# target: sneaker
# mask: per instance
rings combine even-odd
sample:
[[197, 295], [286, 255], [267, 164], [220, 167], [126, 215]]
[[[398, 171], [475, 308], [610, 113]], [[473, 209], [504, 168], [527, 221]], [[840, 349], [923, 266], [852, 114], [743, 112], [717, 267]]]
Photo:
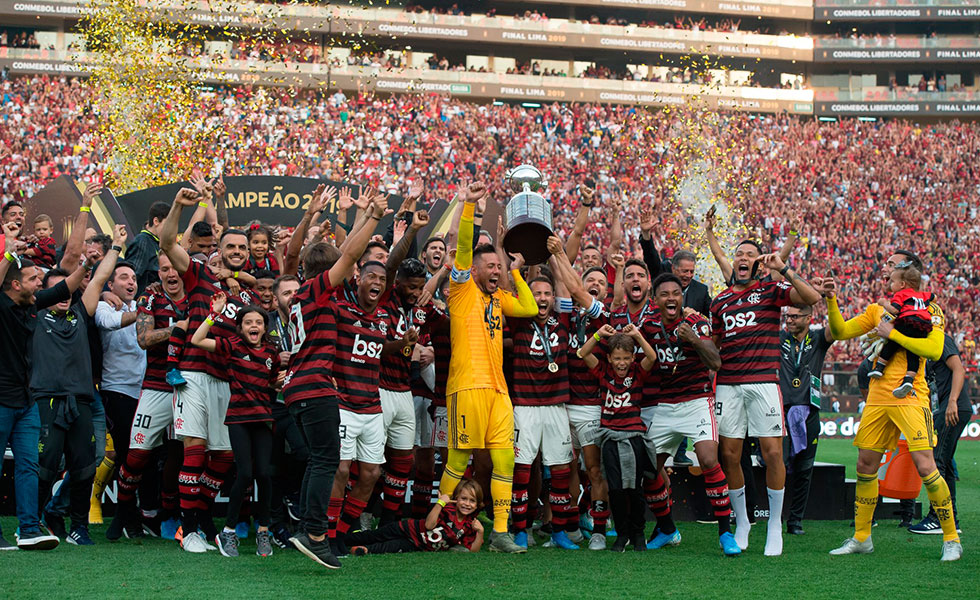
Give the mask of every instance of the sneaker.
[[733, 534], [730, 532], [726, 532], [719, 537], [720, 545], [723, 551], [726, 556], [737, 556], [741, 554], [741, 550], [736, 541]]
[[937, 519], [931, 515], [928, 515], [917, 524], [908, 527], [908, 531], [915, 534], [942, 534], [942, 529], [938, 519]]
[[667, 545], [674, 546], [678, 546], [681, 542], [682, 537], [679, 530], [675, 530], [672, 534], [665, 534], [659, 531], [659, 529], [654, 531], [654, 535], [650, 539], [645, 545], [647, 549], [652, 550], [659, 549]]
[[514, 534], [514, 543], [525, 548], [525, 550], [528, 546], [528, 536], [526, 530], [522, 530]]
[[692, 460], [688, 457], [686, 452], [682, 452], [678, 451], [673, 458], [673, 465], [676, 467], [690, 467], [694, 464]]
[[606, 539], [605, 535], [597, 533], [593, 533], [589, 541], [588, 549], [595, 551], [601, 550], [605, 550], [607, 546], [606, 543]]
[[170, 518], [160, 522], [160, 536], [162, 539], [175, 540], [177, 531], [180, 527], [180, 521], [174, 518]]
[[66, 539], [67, 542], [74, 545], [83, 546], [94, 546], [95, 544], [90, 537], [87, 527], [82, 526], [80, 527], [76, 527], [72, 529]]
[[341, 563], [331, 551], [327, 538], [319, 542], [311, 540], [306, 533], [299, 533], [290, 540], [297, 549], [313, 561], [325, 567], [333, 569], [337, 569], [341, 568]]
[[874, 549], [871, 537], [869, 536], [864, 542], [860, 542], [853, 538], [848, 538], [840, 547], [829, 552], [832, 555], [864, 554], [868, 554], [872, 553]]
[[9, 542], [0, 534], [0, 551], [17, 550], [18, 546]]
[[359, 526], [361, 531], [368, 531], [372, 529], [373, 521], [373, 514], [364, 510], [359, 517]]
[[364, 546], [354, 546], [350, 548], [352, 556], [363, 556], [369, 554], [368, 548]]
[[183, 534], [182, 525], [183, 524], [179, 525], [174, 533], [174, 540], [178, 542], [178, 543], [182, 543], [183, 539]]
[[301, 516], [299, 512], [299, 506], [292, 499], [288, 497], [284, 497], [283, 502], [287, 512], [289, 519], [294, 522], [298, 522], [301, 520]]
[[272, 543], [281, 549], [293, 548], [290, 540], [291, 536], [288, 529], [284, 525], [280, 525], [271, 530], [272, 534]]
[[207, 551], [214, 551], [218, 550], [218, 547], [208, 542], [208, 536], [204, 534], [200, 529], [198, 533], [202, 542], [204, 546]]
[[610, 551], [622, 553], [625, 552], [628, 541], [628, 536], [623, 535], [618, 537], [610, 549]]
[[216, 544], [222, 556], [234, 558], [239, 556], [238, 549], [239, 539], [235, 531], [229, 531], [223, 528], [215, 538]]
[[516, 544], [512, 535], [508, 532], [501, 532], [493, 531], [490, 535], [490, 544], [489, 548], [491, 552], [516, 553], [527, 553], [527, 548]]
[[60, 542], [59, 538], [53, 535], [44, 535], [40, 529], [36, 529], [31, 531], [18, 533], [16, 537], [17, 543], [17, 547], [23, 550], [50, 550], [56, 548]]
[[239, 539], [247, 539], [249, 535], [250, 529], [250, 525], [249, 521], [242, 521], [237, 524], [235, 528], [235, 532]]
[[158, 516], [148, 517], [144, 515], [142, 521], [141, 526], [144, 536], [148, 537], [157, 538], [162, 537], [162, 526], [163, 520]]
[[51, 534], [52, 535], [62, 539], [67, 538], [68, 534], [67, 530], [66, 530], [63, 517], [45, 511], [43, 515], [42, 522]]
[[183, 376], [181, 371], [177, 368], [173, 368], [169, 371], [168, 371], [165, 377], [167, 383], [175, 388], [185, 385], [186, 381]]
[[266, 530], [267, 531], [256, 531], [256, 555], [266, 557], [273, 555], [273, 537], [270, 531]]
[[[533, 547], [537, 545], [537, 543], [536, 539], [534, 535], [531, 535], [527, 537], [527, 546], [528, 548]], [[547, 541], [550, 541], [550, 537], [549, 540]]]
[[893, 390], [893, 395], [897, 398], [905, 398], [913, 389], [913, 383], [908, 381], [904, 381], [901, 385]]
[[553, 533], [551, 537], [551, 541], [554, 546], [560, 548], [567, 550], [576, 550], [580, 549], [579, 546], [572, 542], [565, 531], [558, 531], [560, 532]]
[[93, 494], [90, 501], [89, 524], [103, 524], [103, 516], [101, 503], [98, 497]]
[[124, 524], [123, 529], [123, 536], [128, 539], [140, 539], [146, 537], [146, 535], [142, 521], [138, 516], [131, 521]]
[[205, 541], [201, 533], [195, 531], [183, 535], [181, 542], [182, 549], [191, 553], [206, 553], [208, 550], [208, 545]]
[[579, 527], [580, 531], [590, 534], [593, 532], [594, 526], [594, 522], [592, 517], [586, 512], [580, 515], [579, 523]]
[[616, 530], [614, 526], [607, 526], [606, 538], [607, 537], [618, 537], [617, 531]]
[[635, 551], [646, 551], [647, 547], [645, 542], [644, 535], [642, 531], [641, 531], [634, 534], [631, 540], [633, 546]]
[[947, 562], [959, 560], [962, 556], [963, 552], [962, 546], [959, 540], [954, 540], [950, 541], [944, 541], [941, 559], [942, 562]]
[[584, 541], [584, 537], [583, 533], [579, 528], [573, 531], [567, 532], [568, 538], [571, 541], [576, 544], [582, 543]]
[[883, 370], [876, 365], [868, 374], [868, 377], [872, 379], [880, 379], [883, 375]]
[[799, 523], [788, 523], [786, 529], [786, 533], [792, 535], [804, 535], [805, 532]]
[[[908, 529], [913, 526], [912, 517], [910, 516], [901, 516], [898, 524], [899, 528]], [[873, 526], [877, 526], [877, 522], [873, 522]], [[851, 524], [853, 527], [853, 522]]]
[[122, 538], [124, 534], [124, 527], [127, 519], [127, 515], [134, 509], [125, 503], [117, 506], [116, 512], [105, 532], [106, 539], [110, 541], [116, 541]]

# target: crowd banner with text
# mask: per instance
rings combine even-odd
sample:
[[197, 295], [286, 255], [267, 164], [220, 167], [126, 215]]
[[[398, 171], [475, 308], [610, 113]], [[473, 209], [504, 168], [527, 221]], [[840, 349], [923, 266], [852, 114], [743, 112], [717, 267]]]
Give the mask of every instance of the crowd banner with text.
[[[820, 416], [820, 438], [839, 438], [850, 439], [855, 436], [860, 426], [860, 416], [848, 415], [850, 416]], [[980, 441], [980, 421], [975, 416], [966, 426], [960, 437], [960, 441]]]

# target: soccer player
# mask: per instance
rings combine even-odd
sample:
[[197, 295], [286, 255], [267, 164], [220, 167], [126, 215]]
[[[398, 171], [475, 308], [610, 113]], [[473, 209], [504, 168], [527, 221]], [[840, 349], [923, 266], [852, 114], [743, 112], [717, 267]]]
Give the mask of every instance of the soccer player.
[[[870, 380], [868, 397], [854, 445], [858, 448], [857, 481], [855, 492], [855, 532], [841, 547], [831, 551], [831, 555], [840, 555], [872, 552], [871, 527], [878, 496], [878, 471], [882, 454], [896, 446], [900, 434], [905, 436], [910, 452], [943, 532], [942, 562], [961, 559], [963, 551], [956, 529], [949, 486], [937, 469], [932, 449], [935, 444], [934, 428], [929, 402], [929, 392], [924, 375], [925, 363], [920, 364], [914, 378], [912, 392], [900, 399], [891, 392], [901, 384], [907, 368], [904, 353], [897, 353], [884, 369], [882, 377]], [[885, 309], [878, 304], [870, 304], [861, 315], [845, 321], [841, 314], [835, 294], [827, 295], [829, 325], [834, 338], [840, 340], [851, 339], [875, 330], [881, 339], [896, 342], [908, 351], [931, 360], [941, 359], [943, 351], [945, 320], [941, 309], [932, 302], [928, 309], [932, 316], [933, 330], [926, 338], [912, 338], [898, 332], [890, 319], [882, 319]], [[921, 272], [921, 261], [896, 254], [888, 262], [895, 261], [893, 271], [914, 267]]]
[[[125, 528], [128, 538], [138, 534], [140, 516], [136, 509], [136, 491], [142, 479], [144, 470], [151, 460], [152, 451], [163, 444], [164, 438], [173, 422], [173, 388], [166, 380], [168, 361], [168, 341], [175, 327], [183, 329], [187, 327], [187, 301], [182, 280], [167, 255], [162, 253], [158, 258], [159, 271], [162, 293], [147, 292], [138, 302], [136, 325], [138, 345], [146, 351], [146, 367], [138, 403], [131, 425], [129, 450], [118, 474], [117, 512], [106, 534], [108, 539], [118, 539]], [[173, 521], [177, 515], [177, 480], [165, 477], [163, 483], [163, 522], [171, 521], [164, 529], [171, 531], [177, 529]], [[182, 461], [182, 447], [172, 442], [177, 448], [168, 452], [168, 462]]]
[[[786, 530], [789, 534], [800, 535], [804, 533], [801, 523], [806, 508], [820, 428], [819, 410], [820, 406], [821, 374], [826, 354], [834, 341], [829, 328], [821, 327], [815, 328], [811, 327], [813, 308], [807, 305], [794, 305], [785, 310], [786, 329], [780, 332], [781, 357], [779, 379], [788, 432], [783, 443], [784, 459], [789, 476], [788, 486], [790, 507]], [[821, 279], [813, 278], [813, 286], [824, 295], [836, 285], [830, 277]]]
[[[552, 263], [556, 274], [564, 283], [578, 307], [572, 310], [568, 327], [568, 358], [569, 401], [566, 407], [570, 428], [573, 448], [580, 450], [591, 488], [591, 504], [588, 512], [592, 522], [592, 533], [589, 543], [589, 550], [604, 550], [606, 546], [605, 532], [609, 514], [607, 486], [602, 474], [600, 450], [597, 443], [602, 401], [600, 395], [598, 378], [593, 375], [583, 359], [578, 356], [578, 351], [589, 337], [609, 321], [609, 314], [604, 305], [608, 292], [606, 273], [599, 267], [589, 268], [581, 282], [571, 265], [557, 237], [551, 236], [548, 246], [553, 255]], [[577, 485], [573, 476], [573, 492], [577, 492]]]
[[[302, 485], [300, 503], [303, 513], [299, 531], [290, 540], [295, 547], [312, 560], [327, 568], [338, 569], [341, 565], [333, 553], [328, 538], [328, 509], [341, 449], [340, 396], [337, 382], [332, 375], [338, 342], [335, 302], [331, 301], [338, 291], [342, 293], [346, 280], [353, 272], [356, 261], [364, 251], [378, 223], [385, 213], [385, 196], [366, 189], [365, 195], [370, 204], [355, 224], [340, 251], [322, 242], [314, 244], [306, 250], [303, 260], [303, 271], [308, 279], [294, 295], [289, 327], [292, 355], [283, 388], [285, 403], [300, 429], [304, 442], [309, 450], [309, 458]], [[309, 217], [323, 209], [326, 200], [322, 189], [309, 204], [307, 211]]]
[[[211, 518], [211, 506], [233, 466], [233, 460], [227, 426], [224, 422], [230, 398], [229, 373], [221, 359], [190, 343], [187, 339], [180, 362], [180, 370], [186, 383], [176, 390], [174, 404], [174, 433], [184, 441], [184, 461], [179, 478], [182, 519], [182, 549], [192, 553], [203, 553], [213, 548], [206, 540], [215, 538], [219, 534]], [[226, 283], [218, 279], [204, 262], [191, 259], [187, 252], [176, 240], [180, 216], [184, 207], [198, 205], [206, 196], [195, 190], [183, 188], [178, 193], [160, 231], [160, 245], [184, 281], [189, 313], [188, 331], [194, 332], [209, 315], [211, 298], [218, 292], [227, 292], [228, 301], [222, 314], [211, 329], [212, 335], [227, 337], [235, 336], [235, 321], [239, 309], [260, 302], [249, 288], [242, 287], [237, 294], [230, 293]], [[234, 275], [243, 268], [248, 257], [247, 235], [240, 230], [228, 229], [220, 237], [218, 258], [222, 267]]]
[[403, 260], [417, 233], [428, 224], [428, 214], [423, 210], [414, 215], [408, 229], [390, 254], [387, 265], [386, 280], [395, 282], [383, 307], [389, 318], [380, 375], [380, 395], [385, 441], [385, 463], [382, 487], [383, 493], [381, 524], [388, 524], [399, 520], [413, 465], [413, 454], [416, 438], [416, 415], [414, 398], [411, 391], [412, 357], [420, 335], [428, 334], [430, 321], [438, 316], [430, 299], [422, 305], [418, 305], [426, 282], [426, 268], [418, 259]]
[[[682, 439], [691, 439], [705, 480], [705, 490], [718, 522], [720, 546], [726, 555], [733, 556], [741, 552], [730, 530], [730, 506], [727, 482], [718, 460], [718, 435], [714, 414], [711, 371], [717, 371], [721, 365], [720, 353], [710, 337], [710, 327], [706, 318], [692, 309], [684, 309], [683, 284], [677, 276], [665, 272], [654, 280], [652, 286], [658, 313], [654, 318], [655, 334], [648, 340], [657, 353], [660, 378], [660, 388], [647, 433], [657, 447], [657, 472], [663, 468], [668, 456], [673, 456]], [[648, 550], [679, 543], [681, 536], [679, 530], [664, 531], [658, 521], [658, 530], [647, 546]], [[669, 489], [666, 498], [657, 502], [655, 516], [662, 517], [670, 513]], [[674, 524], [665, 520], [668, 530]]]
[[518, 271], [524, 262], [522, 254], [515, 254], [511, 265], [517, 297], [497, 289], [503, 267], [495, 249], [488, 245], [472, 247], [475, 202], [484, 194], [485, 184], [476, 181], [467, 189], [460, 223], [455, 261], [451, 276], [449, 307], [451, 327], [452, 353], [447, 391], [447, 405], [450, 418], [450, 436], [448, 458], [440, 485], [440, 493], [451, 495], [464, 474], [472, 449], [489, 449], [493, 464], [490, 491], [493, 501], [494, 524], [490, 539], [490, 550], [512, 553], [526, 552], [525, 548], [516, 544], [507, 529], [515, 455], [513, 446], [514, 424], [513, 410], [503, 372], [502, 317], [533, 317], [538, 311], [532, 293]]
[[[711, 308], [712, 333], [721, 353], [722, 365], [716, 380], [715, 415], [717, 419], [723, 467], [730, 486], [730, 496], [736, 515], [736, 541], [743, 552], [748, 546], [750, 527], [746, 506], [744, 479], [740, 462], [744, 437], [758, 437], [765, 462], [770, 513], [764, 555], [773, 556], [782, 554], [782, 530], [781, 517], [784, 493], [785, 469], [782, 458], [783, 416], [778, 384], [780, 311], [782, 307], [797, 304], [813, 305], [821, 296], [776, 254], [763, 255], [757, 242], [746, 240], [737, 245], [732, 263], [734, 284], [714, 298]], [[786, 280], [779, 282], [760, 282], [754, 278], [760, 265], [777, 272]]]

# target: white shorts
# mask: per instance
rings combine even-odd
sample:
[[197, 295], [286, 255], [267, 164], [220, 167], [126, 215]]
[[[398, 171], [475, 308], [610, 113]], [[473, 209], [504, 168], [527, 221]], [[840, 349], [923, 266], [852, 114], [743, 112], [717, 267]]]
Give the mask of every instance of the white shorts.
[[515, 429], [514, 433], [515, 463], [523, 465], [531, 465], [540, 451], [542, 455], [542, 465], [549, 466], [571, 463], [573, 456], [568, 414], [564, 404], [552, 406], [513, 406]]
[[649, 430], [655, 414], [656, 405], [641, 408], [641, 419], [649, 432]]
[[654, 417], [648, 428], [648, 436], [654, 441], [658, 454], [675, 454], [683, 438], [689, 438], [693, 445], [703, 441], [718, 441], [718, 431], [713, 410], [712, 398], [708, 397], [672, 404], [663, 402], [654, 407]]
[[230, 399], [230, 391], [229, 384], [206, 373], [187, 371], [181, 372], [187, 383], [178, 388], [173, 398], [174, 433], [178, 436], [206, 439], [208, 450], [225, 451], [232, 450], [227, 427], [224, 423]]
[[448, 448], [449, 429], [448, 408], [444, 406], [440, 407], [436, 407], [434, 412], [435, 416], [433, 422], [429, 447], [436, 448]]
[[131, 429], [130, 448], [145, 450], [151, 450], [163, 444], [164, 434], [173, 435], [174, 413], [174, 392], [143, 389], [140, 396]]
[[356, 460], [363, 463], [380, 465], [384, 463], [384, 448], [385, 444], [384, 425], [384, 417], [383, 413], [371, 414], [360, 414], [340, 408], [340, 439], [341, 443], [340, 460]]
[[601, 406], [566, 405], [570, 427], [572, 443], [575, 449], [580, 449], [584, 446], [595, 445], [600, 425], [601, 413]]
[[416, 419], [415, 406], [411, 391], [397, 392], [381, 388], [379, 391], [383, 417], [385, 440], [385, 445], [396, 450], [412, 450], [415, 444], [416, 432]]
[[785, 435], [782, 401], [778, 383], [754, 383], [737, 385], [720, 385], [716, 387], [715, 406], [715, 416], [717, 420], [719, 435], [727, 438], [742, 439], [749, 437], [781, 437]]

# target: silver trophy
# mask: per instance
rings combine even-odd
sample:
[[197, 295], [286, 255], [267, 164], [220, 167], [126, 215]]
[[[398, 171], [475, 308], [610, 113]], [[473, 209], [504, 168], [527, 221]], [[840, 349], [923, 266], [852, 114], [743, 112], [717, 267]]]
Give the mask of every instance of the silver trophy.
[[506, 212], [508, 228], [503, 240], [503, 248], [510, 253], [521, 253], [524, 257], [527, 265], [546, 263], [550, 256], [547, 246], [547, 238], [552, 235], [552, 204], [537, 191], [544, 188], [543, 176], [535, 166], [524, 164], [509, 171], [506, 178], [511, 187], [516, 193], [506, 206]]

